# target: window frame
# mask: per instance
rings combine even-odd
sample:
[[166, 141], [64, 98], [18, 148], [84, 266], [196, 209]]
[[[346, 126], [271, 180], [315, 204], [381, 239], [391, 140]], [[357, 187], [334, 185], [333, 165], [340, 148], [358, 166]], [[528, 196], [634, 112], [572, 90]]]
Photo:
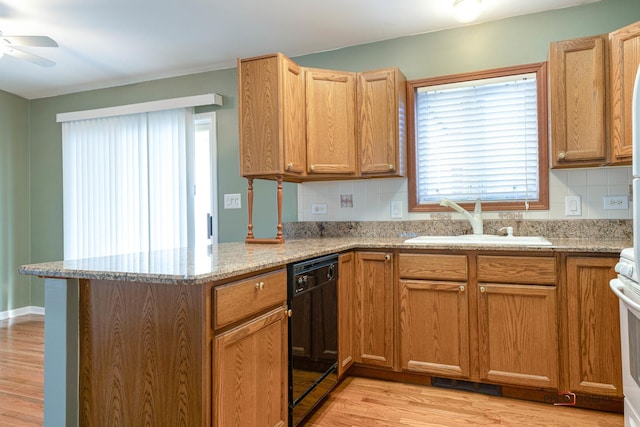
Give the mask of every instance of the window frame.
[[[450, 211], [448, 207], [443, 207], [436, 203], [418, 203], [417, 186], [416, 121], [416, 94], [419, 88], [444, 84], [486, 79], [518, 74], [535, 73], [536, 77], [538, 128], [538, 163], [539, 185], [539, 200], [523, 201], [482, 201], [482, 211], [508, 211], [549, 210], [549, 175], [548, 102], [547, 62], [541, 62], [514, 66], [413, 80], [407, 80], [407, 145], [409, 204], [408, 208], [409, 212], [441, 212]], [[464, 208], [473, 210], [474, 202], [459, 203]]]

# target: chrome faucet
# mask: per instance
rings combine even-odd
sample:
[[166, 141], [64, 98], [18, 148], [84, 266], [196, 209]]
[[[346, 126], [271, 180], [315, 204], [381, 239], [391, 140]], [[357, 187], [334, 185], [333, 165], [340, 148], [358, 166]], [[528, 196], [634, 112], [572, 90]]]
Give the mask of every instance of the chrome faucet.
[[481, 199], [477, 198], [475, 203], [475, 207], [473, 215], [468, 212], [456, 203], [445, 198], [440, 201], [441, 206], [449, 207], [460, 213], [469, 221], [471, 225], [473, 230], [473, 234], [479, 235], [483, 234], [483, 222], [481, 208]]

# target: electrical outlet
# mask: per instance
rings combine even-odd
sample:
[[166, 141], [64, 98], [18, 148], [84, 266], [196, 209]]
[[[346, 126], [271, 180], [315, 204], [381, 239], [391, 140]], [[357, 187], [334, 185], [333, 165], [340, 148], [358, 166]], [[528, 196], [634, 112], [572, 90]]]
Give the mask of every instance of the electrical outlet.
[[629, 198], [625, 195], [620, 196], [603, 196], [603, 208], [606, 210], [621, 210], [628, 209], [629, 205]]
[[236, 193], [237, 194], [224, 194], [224, 209], [240, 209], [241, 207], [241, 195]]
[[311, 209], [311, 214], [314, 215], [326, 215], [328, 212], [327, 204], [312, 204]]

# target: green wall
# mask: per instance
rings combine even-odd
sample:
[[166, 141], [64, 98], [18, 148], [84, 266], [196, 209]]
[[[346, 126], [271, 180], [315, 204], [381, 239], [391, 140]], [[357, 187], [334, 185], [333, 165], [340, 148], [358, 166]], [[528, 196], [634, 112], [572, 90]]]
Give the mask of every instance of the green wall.
[[[541, 61], [546, 61], [549, 42], [608, 32], [640, 20], [639, 0], [603, 0], [596, 3], [449, 30], [367, 44], [294, 58], [300, 65], [358, 71], [397, 65], [411, 79]], [[246, 180], [239, 177], [236, 68], [35, 100], [30, 101], [29, 129], [30, 133], [30, 207], [31, 225], [30, 262], [41, 262], [61, 259], [63, 255], [62, 242], [62, 204], [61, 127], [54, 121], [57, 113], [96, 108], [211, 92], [217, 92], [224, 97], [224, 106], [217, 107], [218, 145], [219, 207], [224, 193], [241, 193], [246, 208]], [[258, 237], [274, 236], [275, 228], [275, 186], [273, 182], [256, 182], [256, 209], [254, 215], [255, 232]], [[246, 234], [247, 210], [226, 210], [219, 208], [220, 242], [242, 240]], [[297, 220], [297, 198], [295, 183], [285, 185], [284, 221]], [[31, 305], [43, 305], [42, 280], [33, 277]], [[7, 102], [0, 97], [0, 109]], [[20, 204], [28, 203], [21, 199]]]
[[21, 265], [29, 262], [30, 231], [29, 220], [29, 112], [29, 101], [0, 90], [0, 312], [11, 310], [31, 305], [31, 299], [28, 277], [17, 275], [17, 268]]

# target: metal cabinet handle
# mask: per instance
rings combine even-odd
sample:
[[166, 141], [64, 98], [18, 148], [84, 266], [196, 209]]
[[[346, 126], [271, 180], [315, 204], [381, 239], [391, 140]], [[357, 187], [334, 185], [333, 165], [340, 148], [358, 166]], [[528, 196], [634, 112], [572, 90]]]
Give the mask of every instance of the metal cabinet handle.
[[255, 284], [255, 286], [256, 290], [260, 290], [264, 289], [264, 282], [259, 282]]
[[459, 288], [460, 291], [463, 292], [465, 291], [465, 287], [464, 285], [460, 285]]
[[311, 165], [310, 168], [311, 171], [315, 171], [315, 165]]
[[480, 287], [480, 292], [483, 293], [487, 292], [486, 291], [486, 288], [483, 286]]
[[293, 314], [291, 309], [285, 309], [285, 314], [290, 318], [291, 318]]
[[390, 164], [388, 166], [389, 170], [393, 170], [394, 169], [394, 165]]
[[560, 152], [558, 155], [559, 160], [564, 160], [566, 155], [564, 152]]
[[288, 163], [287, 166], [287, 170], [289, 170], [293, 169], [293, 165], [294, 167], [293, 163]]
[[391, 259], [391, 255], [387, 254], [385, 256], [385, 260], [388, 261]]

